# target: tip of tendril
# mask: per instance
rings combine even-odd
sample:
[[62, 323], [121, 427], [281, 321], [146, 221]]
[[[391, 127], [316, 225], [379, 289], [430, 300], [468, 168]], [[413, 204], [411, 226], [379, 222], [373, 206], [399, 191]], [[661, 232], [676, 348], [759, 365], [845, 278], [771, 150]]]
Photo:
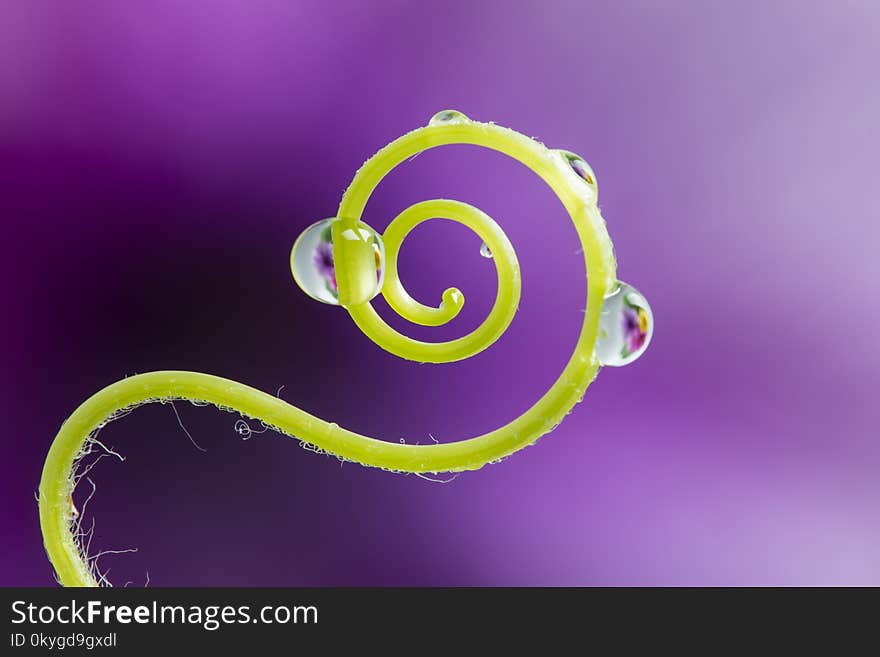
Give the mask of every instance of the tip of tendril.
[[442, 295], [441, 309], [450, 311], [451, 316], [456, 316], [463, 306], [465, 301], [464, 296], [458, 288], [453, 287], [445, 290]]

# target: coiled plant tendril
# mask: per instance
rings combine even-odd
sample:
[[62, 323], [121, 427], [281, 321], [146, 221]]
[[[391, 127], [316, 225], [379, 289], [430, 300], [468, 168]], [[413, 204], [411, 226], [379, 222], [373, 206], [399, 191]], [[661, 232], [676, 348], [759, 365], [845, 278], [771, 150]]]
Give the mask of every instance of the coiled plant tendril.
[[[428, 125], [404, 135], [380, 150], [362, 166], [344, 194], [335, 217], [325, 222], [322, 235], [315, 237], [313, 227], [304, 232], [290, 256], [295, 280], [313, 297], [343, 306], [366, 336], [388, 352], [412, 361], [442, 363], [468, 358], [492, 345], [510, 324], [520, 299], [520, 273], [515, 251], [498, 224], [472, 205], [452, 200], [430, 200], [412, 205], [397, 216], [381, 237], [359, 219], [376, 185], [396, 166], [424, 150], [450, 144], [472, 144], [499, 151], [531, 169], [549, 185], [570, 215], [582, 245], [589, 286], [583, 324], [574, 353], [553, 386], [523, 415], [489, 433], [452, 443], [421, 445], [393, 443], [361, 435], [314, 416], [266, 392], [220, 377], [189, 371], [158, 371], [132, 376], [109, 385], [84, 401], [62, 425], [49, 450], [39, 488], [40, 520], [45, 546], [60, 583], [66, 586], [94, 586], [109, 581], [96, 576], [81, 540], [71, 494], [83, 473], [76, 472], [83, 453], [92, 448], [97, 431], [114, 418], [146, 402], [185, 400], [201, 405], [210, 403], [295, 437], [317, 450], [368, 466], [409, 473], [433, 473], [475, 470], [525, 447], [553, 429], [582, 397], [602, 365], [623, 365], [637, 358], [646, 348], [653, 331], [651, 311], [643, 296], [629, 286], [618, 282], [611, 241], [598, 208], [596, 177], [583, 159], [567, 151], [553, 150], [513, 130], [472, 120], [450, 109], [434, 116]], [[448, 342], [426, 343], [403, 336], [383, 321], [369, 302], [379, 292], [399, 315], [416, 324], [438, 327], [455, 318], [465, 299], [455, 287], [446, 290], [438, 307], [425, 306], [410, 297], [398, 277], [397, 257], [405, 237], [415, 226], [431, 218], [447, 218], [467, 226], [482, 239], [496, 266], [498, 285], [496, 300], [487, 318], [471, 333]], [[315, 291], [314, 281], [321, 281], [325, 288]]]

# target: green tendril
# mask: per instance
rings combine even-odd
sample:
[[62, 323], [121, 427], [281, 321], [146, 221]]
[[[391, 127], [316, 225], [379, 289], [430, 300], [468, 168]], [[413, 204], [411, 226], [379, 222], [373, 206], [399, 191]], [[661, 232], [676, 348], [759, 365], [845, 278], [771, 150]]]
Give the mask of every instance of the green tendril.
[[[514, 453], [552, 430], [582, 397], [601, 366], [594, 353], [603, 299], [616, 282], [616, 267], [610, 239], [597, 206], [595, 185], [585, 185], [563, 155], [517, 132], [492, 124], [463, 119], [435, 122], [404, 135], [378, 152], [361, 167], [343, 196], [334, 223], [334, 231], [358, 226], [365, 206], [376, 186], [394, 167], [422, 151], [449, 144], [472, 144], [502, 152], [534, 171], [556, 193], [572, 219], [581, 243], [588, 277], [588, 294], [583, 324], [573, 355], [552, 387], [524, 414], [494, 431], [454, 443], [422, 445], [401, 444], [364, 436], [316, 417], [272, 395], [234, 381], [202, 373], [182, 371], [159, 371], [128, 377], [104, 388], [82, 403], [62, 425], [49, 450], [39, 488], [40, 520], [46, 551], [62, 586], [96, 586], [106, 579], [97, 577], [80, 539], [72, 501], [80, 459], [98, 430], [120, 414], [148, 402], [178, 400], [214, 405], [240, 414], [342, 459], [389, 470], [410, 473], [435, 473], [474, 470]], [[497, 272], [497, 298], [487, 318], [473, 332], [449, 342], [427, 343], [404, 336], [384, 322], [360, 292], [356, 281], [375, 272], [364, 273], [362, 254], [355, 248], [334, 246], [340, 301], [366, 336], [389, 353], [418, 362], [442, 363], [465, 359], [489, 347], [503, 334], [515, 314], [520, 296], [520, 273], [515, 251], [500, 227], [489, 216], [471, 205], [451, 200], [430, 200], [408, 207], [389, 224], [383, 236], [387, 266], [381, 292], [395, 312], [415, 324], [441, 326], [457, 316], [465, 300], [458, 288], [447, 288], [436, 308], [415, 301], [404, 288], [397, 273], [398, 253], [407, 234], [420, 223], [436, 217], [456, 221], [474, 231], [490, 249]]]

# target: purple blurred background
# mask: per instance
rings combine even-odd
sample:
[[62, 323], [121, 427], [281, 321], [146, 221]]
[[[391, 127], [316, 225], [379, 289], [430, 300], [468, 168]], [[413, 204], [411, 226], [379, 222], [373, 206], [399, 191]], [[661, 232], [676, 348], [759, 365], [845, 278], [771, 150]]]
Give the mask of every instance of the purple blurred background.
[[[61, 422], [86, 396], [127, 374], [169, 368], [214, 372], [273, 392], [314, 414], [368, 434], [412, 443], [461, 439], [496, 427], [524, 411], [555, 380], [576, 340], [586, 289], [575, 233], [559, 202], [532, 173], [496, 154], [460, 146], [426, 153], [392, 173], [369, 203], [365, 219], [380, 230], [406, 205], [444, 196], [474, 203], [499, 221], [517, 249], [523, 272], [522, 309], [497, 345], [467, 362], [433, 367], [400, 361], [375, 347], [340, 310], [313, 302], [297, 289], [288, 270], [288, 250], [303, 227], [332, 214], [357, 167], [378, 148], [448, 106], [583, 154], [598, 174], [601, 204], [618, 254], [620, 277], [643, 291], [654, 307], [658, 330], [648, 354], [629, 368], [604, 371], [572, 415], [538, 445], [446, 485], [336, 462], [268, 432], [245, 441], [233, 431], [236, 416], [178, 403], [181, 420], [207, 453], [194, 449], [168, 406], [145, 407], [106, 428], [101, 438], [127, 456], [125, 463], [105, 459], [95, 470], [93, 550], [137, 547], [140, 551], [101, 559], [114, 584], [193, 585], [531, 585], [880, 584], [880, 403], [877, 160], [880, 151], [879, 8], [876, 3], [457, 2], [440, 3], [334, 2], [100, 3], [5, 2], [0, 14], [0, 209], [4, 221], [1, 506], [0, 585], [53, 585], [33, 497], [46, 451]], [[437, 339], [463, 334], [482, 320], [494, 299], [494, 267], [478, 255], [479, 239], [457, 225], [436, 220], [415, 231], [401, 254], [402, 279], [416, 299], [435, 304], [445, 286], [459, 285], [469, 300], [459, 320], [441, 330], [407, 327], [379, 300], [380, 313], [412, 336]]]

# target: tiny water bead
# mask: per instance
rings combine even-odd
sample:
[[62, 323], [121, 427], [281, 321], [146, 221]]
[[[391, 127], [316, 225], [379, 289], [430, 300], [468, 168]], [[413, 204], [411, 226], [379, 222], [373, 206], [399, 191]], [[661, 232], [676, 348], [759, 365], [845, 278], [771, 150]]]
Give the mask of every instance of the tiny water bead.
[[558, 150], [560, 154], [568, 164], [574, 173], [586, 183], [595, 190], [597, 189], [597, 180], [595, 174], [590, 166], [585, 159], [574, 153], [564, 150]]
[[630, 285], [620, 282], [617, 288], [604, 299], [600, 316], [600, 322], [595, 351], [597, 357], [603, 366], [624, 366], [634, 361], [648, 348], [653, 332], [653, 315], [646, 298]]
[[429, 126], [444, 124], [458, 123], [470, 120], [465, 114], [455, 110], [444, 110], [435, 114], [429, 121]]
[[493, 258], [493, 254], [487, 244], [483, 242], [480, 247], [480, 255], [485, 258], [489, 258], [489, 259]]
[[[303, 231], [294, 244], [291, 254], [291, 269], [296, 283], [307, 295], [321, 302], [333, 305], [339, 305], [339, 290], [335, 266], [332, 224], [336, 218], [328, 218], [313, 224]], [[364, 223], [359, 223], [357, 229], [359, 238], [371, 244], [373, 250], [376, 275], [376, 285], [371, 297], [375, 297], [381, 289], [384, 273], [384, 245], [378, 233]]]

